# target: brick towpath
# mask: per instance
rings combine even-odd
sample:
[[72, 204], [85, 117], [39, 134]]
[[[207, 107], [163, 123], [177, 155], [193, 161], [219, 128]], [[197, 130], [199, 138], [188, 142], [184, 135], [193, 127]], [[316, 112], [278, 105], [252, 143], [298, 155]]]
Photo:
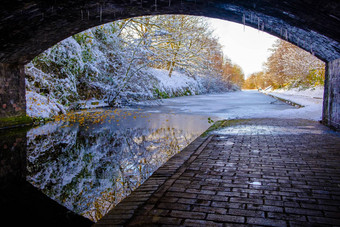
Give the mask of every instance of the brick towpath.
[[156, 171], [147, 181], [100, 220], [95, 226], [156, 226], [160, 225], [191, 226], [221, 226], [244, 225], [287, 226], [303, 226], [307, 225], [324, 226], [340, 225], [340, 135], [315, 122], [304, 120], [253, 119], [245, 120], [227, 121], [223, 123], [227, 127], [203, 137], [197, 139], [180, 153], [176, 155]]

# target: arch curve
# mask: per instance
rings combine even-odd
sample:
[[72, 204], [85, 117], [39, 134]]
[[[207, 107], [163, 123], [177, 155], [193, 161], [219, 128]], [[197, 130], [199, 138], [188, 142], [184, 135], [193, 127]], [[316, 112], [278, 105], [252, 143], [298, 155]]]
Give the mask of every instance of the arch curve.
[[303, 0], [299, 1], [293, 0], [278, 1], [262, 0], [117, 0], [32, 0], [28, 1], [16, 0], [4, 0], [0, 9], [0, 112], [0, 120], [4, 117], [25, 115], [26, 104], [25, 99], [25, 84], [24, 65], [40, 53], [60, 41], [74, 34], [95, 26], [117, 20], [137, 16], [167, 14], [182, 14], [204, 16], [222, 19], [247, 25], [284, 39], [310, 52], [327, 63], [326, 72], [323, 119], [326, 124], [340, 129], [340, 94], [338, 88], [340, 84], [340, 0]]
[[249, 0], [154, 0], [82, 0], [78, 1], [62, 0], [36, 0], [28, 2], [17, 0], [6, 0], [0, 12], [1, 17], [0, 62], [13, 63], [27, 63], [34, 57], [58, 42], [74, 34], [98, 25], [120, 19], [136, 16], [164, 14], [184, 14], [204, 16], [222, 19], [239, 23], [259, 29], [288, 41], [314, 54], [322, 60], [327, 62], [340, 58], [340, 32], [338, 28], [340, 24], [340, 3], [336, 0], [323, 1], [319, 0], [299, 1], [289, 0], [285, 1]]

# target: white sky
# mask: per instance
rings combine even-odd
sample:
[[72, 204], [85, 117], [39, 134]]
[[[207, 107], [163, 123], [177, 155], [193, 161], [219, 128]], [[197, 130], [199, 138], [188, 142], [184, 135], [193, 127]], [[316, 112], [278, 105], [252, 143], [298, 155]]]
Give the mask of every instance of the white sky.
[[274, 41], [278, 39], [278, 38], [258, 30], [246, 26], [245, 29], [242, 24], [239, 24], [223, 20], [208, 18], [209, 23], [210, 23], [215, 31], [215, 36], [219, 37], [220, 42], [223, 46], [223, 51], [226, 56], [231, 59], [232, 63], [237, 64], [242, 68], [246, 77], [255, 72], [261, 71], [263, 67], [262, 66], [269, 56], [270, 52], [267, 48], [271, 48]]

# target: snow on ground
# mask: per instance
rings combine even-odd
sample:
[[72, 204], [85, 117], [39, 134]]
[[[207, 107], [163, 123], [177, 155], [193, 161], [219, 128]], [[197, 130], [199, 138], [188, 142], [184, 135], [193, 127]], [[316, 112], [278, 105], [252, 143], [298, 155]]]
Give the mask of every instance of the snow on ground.
[[199, 89], [198, 88], [199, 86], [198, 81], [193, 78], [188, 76], [183, 73], [174, 70], [170, 78], [169, 75], [169, 71], [161, 69], [151, 68], [147, 71], [154, 77], [159, 81], [160, 86], [162, 90], [171, 90], [173, 91], [180, 90], [186, 87]]
[[[164, 92], [172, 96], [176, 93], [183, 94], [190, 89], [191, 94], [194, 94], [202, 92], [202, 86], [199, 81], [180, 72], [174, 70], [171, 77], [168, 76], [169, 72], [166, 70], [150, 68], [147, 72], [159, 83], [154, 84], [154, 88], [160, 89], [158, 91]], [[61, 113], [66, 113], [67, 107], [63, 106], [53, 99], [49, 99], [44, 95], [42, 95], [34, 91], [27, 91], [26, 94], [27, 110], [27, 114], [32, 117], [50, 118]], [[81, 100], [77, 102], [80, 106], [81, 109], [87, 109], [105, 107], [109, 106], [104, 100], [100, 100], [93, 98], [89, 100]], [[155, 101], [154, 103], [158, 104], [159, 102]], [[149, 88], [152, 89], [152, 84]], [[148, 100], [143, 102], [148, 103]]]
[[33, 117], [51, 118], [50, 117], [63, 113], [64, 115], [66, 112], [63, 106], [55, 101], [54, 99], [49, 99], [45, 96], [39, 94], [33, 91], [26, 91], [26, 98], [27, 112], [28, 116]]
[[280, 95], [289, 97], [293, 99], [303, 98], [302, 102], [304, 102], [303, 100], [309, 99], [313, 100], [318, 99], [323, 99], [324, 89], [324, 88], [320, 86], [315, 88], [305, 89], [304, 90], [297, 88], [293, 88], [288, 90], [286, 89], [279, 89], [266, 91], [266, 93], [270, 93], [273, 95], [280, 96]]
[[289, 89], [290, 90], [283, 89], [271, 90], [263, 91], [263, 93], [271, 95], [287, 100], [291, 101], [304, 106], [304, 107], [297, 109], [292, 109], [269, 113], [267, 114], [263, 114], [263, 116], [267, 116], [269, 114], [273, 117], [287, 118], [291, 119], [292, 118], [299, 118], [313, 120], [318, 121], [322, 119], [323, 92], [323, 87], [318, 87], [302, 90], [297, 88]]
[[109, 106], [105, 100], [101, 100], [93, 98], [89, 100], [82, 100], [78, 102], [81, 106], [80, 109], [91, 109], [96, 108], [107, 107]]

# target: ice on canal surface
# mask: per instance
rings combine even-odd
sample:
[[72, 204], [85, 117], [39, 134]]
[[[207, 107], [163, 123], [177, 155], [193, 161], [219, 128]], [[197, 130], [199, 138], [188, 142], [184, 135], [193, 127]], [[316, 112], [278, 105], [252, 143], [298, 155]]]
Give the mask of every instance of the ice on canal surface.
[[[299, 104], [304, 105], [305, 107], [298, 109], [296, 107], [290, 106], [272, 97], [263, 94], [255, 90], [245, 90], [247, 91], [228, 92], [230, 93], [204, 95], [181, 97], [163, 100], [163, 102], [158, 106], [147, 107], [144, 111], [158, 111], [164, 113], [176, 113], [198, 115], [213, 117], [220, 119], [231, 119], [264, 118], [281, 118], [286, 119], [299, 118], [311, 120], [321, 120], [322, 112], [322, 99], [312, 103], [309, 101], [310, 97], [299, 97]], [[291, 94], [292, 97], [297, 94]]]

